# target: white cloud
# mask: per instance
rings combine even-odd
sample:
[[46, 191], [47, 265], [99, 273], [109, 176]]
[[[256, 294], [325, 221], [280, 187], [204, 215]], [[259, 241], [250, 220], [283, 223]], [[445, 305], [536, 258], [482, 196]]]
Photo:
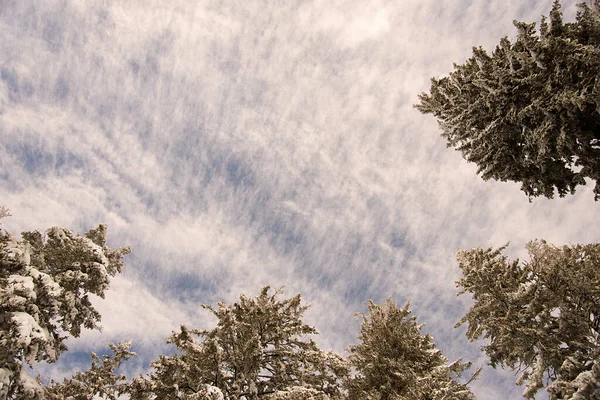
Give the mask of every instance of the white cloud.
[[351, 7], [348, 3], [340, 2], [330, 2], [323, 1], [305, 5], [299, 14], [301, 24], [306, 28], [312, 29], [317, 32], [322, 31], [335, 35], [340, 44], [344, 46], [354, 47], [366, 41], [374, 39], [390, 30], [389, 14], [386, 9], [376, 2], [365, 3], [358, 6], [354, 3]]

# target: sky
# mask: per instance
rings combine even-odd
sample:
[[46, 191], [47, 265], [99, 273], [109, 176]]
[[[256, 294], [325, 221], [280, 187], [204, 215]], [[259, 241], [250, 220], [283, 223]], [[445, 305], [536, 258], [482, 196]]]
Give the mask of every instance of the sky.
[[[460, 276], [455, 257], [458, 248], [510, 246], [507, 255], [523, 258], [527, 241], [540, 237], [554, 244], [594, 243], [600, 239], [600, 206], [594, 202], [591, 183], [566, 198], [528, 200], [517, 183], [482, 181], [475, 167], [446, 145], [435, 119], [414, 109], [418, 94], [429, 89], [430, 78], [448, 75], [454, 64], [466, 61], [474, 44], [492, 50], [501, 37], [515, 38], [514, 19], [533, 23], [550, 10], [552, 0], [446, 0], [366, 1], [349, 0], [279, 1], [109, 0], [0, 0], [0, 203], [13, 214], [1, 222], [12, 233], [59, 226], [82, 232], [106, 222], [110, 247], [132, 246], [122, 274], [114, 278], [105, 299], [94, 302], [102, 315], [103, 333], [88, 331], [67, 343], [70, 350], [56, 364], [39, 367], [45, 377], [59, 378], [89, 364], [88, 352], [106, 350], [108, 343], [131, 340], [140, 357], [127, 367], [130, 374], [146, 372], [148, 363], [162, 352], [173, 350], [163, 343], [181, 325], [208, 329], [216, 323], [198, 304], [235, 301], [240, 294], [257, 295], [263, 286], [284, 287], [287, 297], [299, 293], [310, 307], [304, 319], [321, 333], [316, 339], [322, 348], [340, 352], [356, 342], [360, 321], [353, 313], [365, 311], [368, 299], [381, 302], [389, 297], [401, 305], [410, 300], [412, 310], [451, 362], [460, 357], [485, 368], [471, 388], [480, 399], [519, 398], [524, 388], [515, 386], [515, 373], [487, 368], [488, 359], [465, 336], [465, 328], [452, 328], [472, 304], [467, 296], [457, 297], [455, 282]], [[576, 13], [575, 1], [563, 1], [564, 18], [571, 21]]]

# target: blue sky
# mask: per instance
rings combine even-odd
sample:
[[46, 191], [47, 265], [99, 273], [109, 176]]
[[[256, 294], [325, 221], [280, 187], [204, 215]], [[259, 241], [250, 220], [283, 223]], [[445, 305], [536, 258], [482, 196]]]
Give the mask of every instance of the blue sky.
[[[551, 8], [551, 0], [432, 1], [285, 1], [244, 2], [139, 0], [91, 2], [76, 0], [2, 1], [0, 19], [0, 203], [13, 212], [2, 224], [13, 232], [60, 225], [80, 232], [107, 222], [110, 245], [133, 247], [123, 274], [115, 279], [105, 300], [96, 303], [103, 316], [104, 333], [88, 332], [68, 343], [72, 352], [43, 372], [54, 377], [79, 367], [83, 354], [105, 348], [108, 342], [132, 340], [141, 357], [130, 370], [142, 371], [144, 364], [165, 348], [164, 341], [182, 323], [205, 329], [215, 322], [197, 304], [236, 300], [241, 293], [257, 294], [263, 285], [284, 286], [288, 296], [299, 292], [311, 307], [305, 319], [322, 333], [317, 339], [321, 347], [341, 352], [355, 341], [360, 321], [352, 313], [363, 311], [366, 300], [382, 301], [391, 296], [400, 305], [410, 300], [412, 308], [450, 360], [461, 357], [483, 366], [488, 361], [454, 324], [468, 310], [469, 298], [456, 296], [455, 280], [460, 276], [454, 255], [458, 248], [510, 244], [510, 256], [523, 256], [525, 242], [538, 237], [556, 244], [598, 242], [600, 215], [589, 185], [566, 199], [528, 201], [515, 183], [483, 182], [457, 152], [446, 148], [435, 120], [411, 107], [432, 77], [444, 75], [469, 56], [474, 44], [491, 50], [502, 36], [516, 36], [511, 20], [536, 21]], [[523, 389], [515, 386], [513, 373], [486, 369], [472, 389], [483, 399], [517, 398]], [[566, 20], [575, 16], [575, 1], [562, 2]]]

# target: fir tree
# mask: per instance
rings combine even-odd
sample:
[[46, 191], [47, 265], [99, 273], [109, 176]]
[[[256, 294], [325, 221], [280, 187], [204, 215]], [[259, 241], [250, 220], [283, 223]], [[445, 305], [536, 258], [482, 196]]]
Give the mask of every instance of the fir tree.
[[523, 396], [531, 399], [538, 391], [546, 386], [545, 379], [549, 379], [548, 391], [552, 399], [592, 399], [600, 396], [600, 284], [600, 244], [555, 247], [543, 241], [532, 241], [527, 246], [530, 258], [529, 262], [510, 261], [501, 253], [507, 246], [496, 249], [475, 249], [458, 252], [457, 260], [464, 276], [456, 283], [461, 289], [459, 294], [471, 293], [475, 304], [456, 326], [468, 323], [467, 336], [472, 341], [483, 337], [490, 342], [481, 348], [490, 358], [491, 365], [505, 367], [522, 372], [517, 384], [527, 384]]
[[591, 7], [581, 3], [575, 23], [563, 23], [559, 0], [556, 0], [548, 19], [542, 19], [539, 34], [535, 30], [535, 23], [514, 22], [519, 32], [514, 44], [505, 36], [490, 56], [483, 48], [473, 48], [473, 56], [461, 65], [454, 65], [454, 71], [442, 79], [432, 79], [430, 93], [422, 93], [415, 107], [423, 113], [433, 114], [438, 120], [448, 145], [460, 150], [467, 161], [476, 163], [483, 179], [521, 182], [523, 191], [530, 197], [541, 196], [552, 198], [556, 190], [561, 197], [574, 192], [577, 185], [585, 185], [585, 177], [595, 181], [595, 200], [600, 199], [600, 74], [600, 0], [591, 0]]
[[384, 304], [378, 305], [371, 301], [367, 304], [369, 315], [362, 315], [363, 322], [360, 328], [360, 343], [348, 348], [350, 364], [357, 370], [357, 375], [348, 381], [349, 399], [354, 400], [455, 399], [475, 399], [465, 384], [461, 384], [454, 379], [470, 367], [471, 363], [462, 363], [461, 360], [448, 364], [441, 350], [437, 349], [430, 335], [421, 335], [420, 331], [424, 325], [417, 324], [416, 316], [412, 316], [408, 305], [399, 309], [394, 302], [388, 299]]
[[301, 396], [324, 395], [334, 397], [340, 394], [341, 379], [348, 375], [348, 369], [343, 359], [338, 355], [321, 351], [313, 340], [307, 337], [317, 333], [315, 329], [302, 322], [302, 315], [308, 307], [301, 304], [300, 295], [284, 300], [277, 300], [282, 291], [270, 292], [270, 287], [265, 287], [257, 297], [240, 296], [240, 301], [230, 305], [219, 303], [216, 308], [204, 305], [218, 320], [216, 328], [209, 330], [189, 329], [184, 326], [168, 340], [178, 348], [179, 354], [168, 356], [162, 355], [152, 365], [155, 371], [148, 376], [137, 378], [132, 382], [130, 392], [132, 400], [143, 399], [195, 399], [210, 395], [217, 398], [221, 392], [225, 399], [254, 398], [284, 399], [311, 398]]

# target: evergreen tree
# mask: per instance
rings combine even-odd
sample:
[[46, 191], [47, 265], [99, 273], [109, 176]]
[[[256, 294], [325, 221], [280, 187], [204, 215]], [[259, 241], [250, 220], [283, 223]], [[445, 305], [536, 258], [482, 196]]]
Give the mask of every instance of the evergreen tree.
[[422, 325], [417, 324], [415, 316], [411, 316], [408, 305], [399, 309], [394, 302], [388, 299], [384, 304], [378, 305], [371, 301], [367, 304], [369, 315], [358, 314], [363, 318], [359, 338], [361, 343], [348, 348], [350, 365], [356, 369], [357, 375], [348, 381], [349, 399], [355, 400], [448, 399], [475, 399], [465, 384], [458, 383], [454, 378], [470, 367], [471, 363], [462, 363], [461, 360], [448, 364], [441, 350], [437, 349], [430, 335], [421, 335]]
[[600, 290], [600, 244], [555, 247], [543, 241], [534, 241], [527, 244], [530, 262], [510, 261], [501, 253], [507, 246], [496, 249], [475, 249], [458, 252], [458, 262], [463, 274], [457, 284], [461, 289], [459, 294], [472, 293], [474, 306], [456, 325], [468, 324], [467, 336], [471, 341], [484, 337], [490, 342], [482, 347], [489, 357], [492, 366], [505, 366], [522, 372], [517, 384], [527, 384], [523, 396], [531, 399], [543, 387], [545, 377], [550, 381], [548, 388], [551, 399], [600, 399]]
[[[83, 238], [64, 228], [51, 228], [43, 235], [38, 231], [22, 233], [23, 240], [19, 241], [7, 231], [0, 229], [0, 400], [15, 399], [42, 398], [43, 391], [38, 381], [31, 377], [22, 365], [27, 364], [31, 366], [40, 361], [54, 362], [66, 348], [64, 342], [69, 335], [78, 337], [82, 328], [97, 329], [101, 317], [88, 298], [91, 293], [102, 298], [109, 285], [110, 278], [121, 271], [123, 256], [129, 252], [128, 248], [111, 249], [106, 246], [106, 227], [101, 225], [96, 229], [92, 229]], [[1, 209], [0, 215], [7, 216], [7, 210]]]
[[307, 335], [317, 334], [316, 330], [302, 322], [302, 316], [308, 306], [302, 306], [300, 295], [280, 301], [276, 298], [281, 294], [280, 290], [270, 293], [270, 287], [265, 287], [257, 297], [240, 296], [240, 301], [230, 305], [219, 303], [216, 308], [204, 305], [218, 320], [216, 328], [209, 330], [189, 329], [182, 325], [180, 332], [174, 333], [168, 341], [177, 347], [179, 354], [168, 356], [162, 355], [152, 364], [154, 371], [150, 376], [137, 378], [131, 384], [130, 392], [132, 400], [143, 399], [177, 399], [218, 398], [222, 394], [225, 399], [254, 398], [286, 399], [319, 398], [320, 394], [334, 397], [340, 394], [341, 379], [348, 375], [348, 369], [343, 359], [338, 355], [321, 351]]
[[114, 355], [105, 355], [101, 358], [94, 353], [90, 353], [93, 361], [90, 369], [84, 372], [77, 372], [72, 378], [64, 379], [62, 383], [53, 382], [48, 386], [44, 387], [46, 400], [89, 400], [94, 398], [98, 398], [108, 400], [117, 400], [121, 394], [126, 392], [127, 384], [125, 383], [126, 377], [116, 372], [123, 362], [137, 355], [130, 351], [131, 343], [120, 343], [117, 345], [109, 345]]
[[460, 150], [467, 161], [476, 163], [483, 179], [509, 180], [522, 183], [522, 189], [530, 198], [541, 195], [552, 199], [556, 189], [561, 197], [574, 192], [577, 186], [585, 184], [585, 177], [595, 181], [595, 200], [600, 199], [600, 74], [600, 0], [591, 0], [591, 6], [582, 3], [574, 23], [564, 23], [560, 11], [560, 2], [556, 0], [548, 19], [542, 18], [539, 35], [535, 30], [535, 23], [513, 22], [519, 31], [515, 43], [504, 37], [491, 56], [482, 48], [473, 48], [473, 56], [461, 65], [454, 65], [454, 71], [442, 79], [432, 79], [430, 93], [422, 93], [415, 107], [423, 113], [433, 114], [438, 120], [448, 145]]

